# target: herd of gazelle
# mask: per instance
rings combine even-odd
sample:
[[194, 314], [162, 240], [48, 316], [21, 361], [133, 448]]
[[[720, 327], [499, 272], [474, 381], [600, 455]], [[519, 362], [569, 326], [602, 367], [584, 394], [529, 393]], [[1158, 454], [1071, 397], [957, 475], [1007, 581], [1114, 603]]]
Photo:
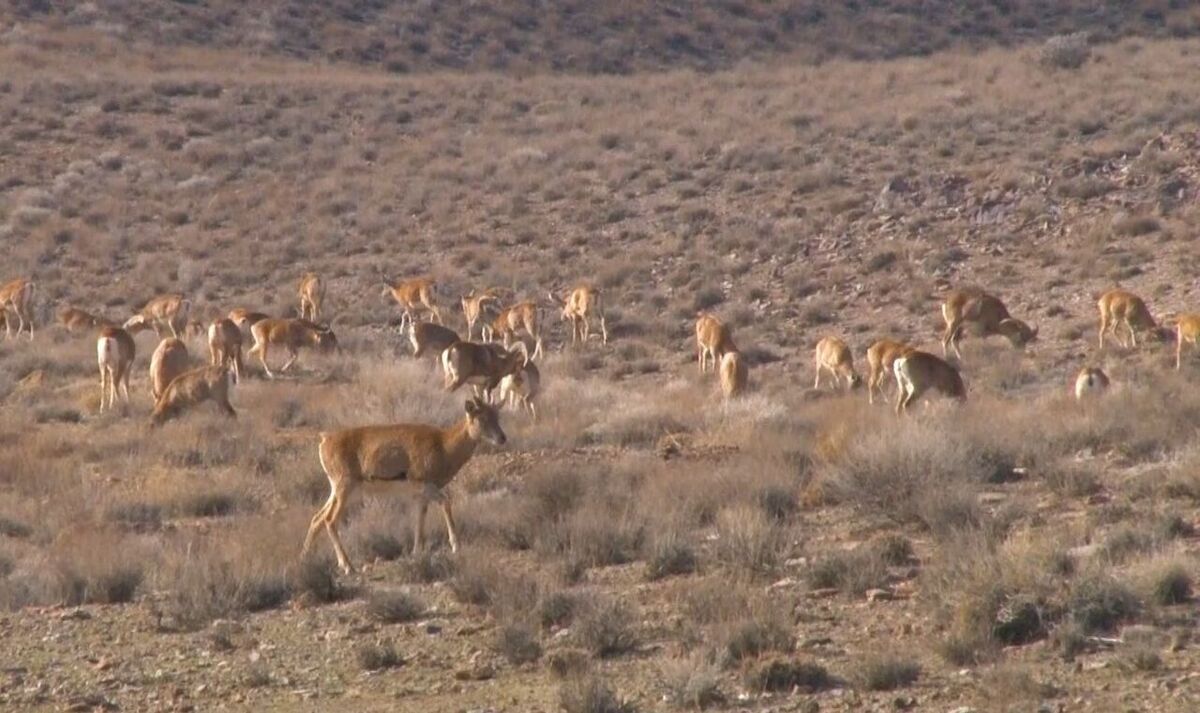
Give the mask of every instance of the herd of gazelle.
[[[489, 324], [485, 311], [500, 307], [497, 290], [473, 291], [460, 299], [468, 333], [466, 341], [443, 323], [433, 279], [419, 278], [388, 285], [386, 291], [403, 310], [401, 325], [412, 344], [414, 356], [437, 355], [449, 391], [470, 383], [475, 389], [460, 421], [446, 428], [411, 423], [354, 428], [320, 433], [319, 459], [331, 485], [329, 498], [313, 517], [302, 548], [307, 553], [318, 530], [325, 528], [343, 572], [354, 571], [337, 532], [351, 494], [358, 492], [409, 490], [415, 494], [418, 508], [414, 549], [420, 551], [427, 505], [440, 503], [452, 552], [459, 546], [446, 486], [471, 457], [481, 439], [500, 445], [507, 439], [499, 424], [498, 407], [507, 403], [527, 409], [535, 418], [540, 376], [534, 361], [542, 352], [539, 306], [530, 300], [499, 309]], [[119, 394], [128, 402], [129, 377], [136, 350], [134, 333], [153, 328], [162, 339], [151, 359], [151, 388], [155, 401], [151, 422], [156, 425], [191, 405], [211, 399], [228, 417], [237, 415], [229, 402], [229, 385], [240, 378], [246, 334], [254, 340], [248, 354], [257, 355], [268, 377], [274, 376], [266, 360], [271, 346], [284, 350], [289, 358], [280, 370], [287, 371], [304, 347], [337, 348], [331, 327], [319, 323], [326, 286], [318, 275], [308, 272], [299, 283], [299, 318], [277, 318], [239, 308], [211, 322], [206, 329], [210, 364], [190, 369], [184, 337], [196, 323], [188, 321], [191, 304], [181, 295], [157, 296], [121, 326], [72, 306], [61, 311], [58, 319], [67, 330], [98, 329], [97, 351], [101, 380], [101, 410], [113, 408]], [[895, 339], [879, 339], [866, 349], [868, 400], [884, 394], [884, 380], [892, 373], [897, 385], [897, 413], [933, 391], [963, 401], [967, 390], [959, 372], [946, 358], [952, 349], [961, 362], [959, 343], [968, 327], [981, 336], [1002, 335], [1019, 349], [1037, 338], [1038, 330], [1011, 316], [1000, 299], [979, 289], [950, 291], [943, 304], [942, 358]], [[731, 329], [710, 313], [700, 313], [695, 328], [700, 373], [715, 369], [724, 397], [732, 398], [747, 389], [748, 365], [732, 338]], [[1138, 331], [1166, 338], [1140, 297], [1117, 288], [1099, 298], [1101, 349], [1107, 333], [1124, 346], [1122, 327], [1135, 347]], [[572, 323], [572, 343], [589, 340], [592, 319], [597, 318], [604, 344], [609, 338], [600, 292], [582, 285], [563, 297], [549, 295], [564, 320]], [[821, 339], [814, 352], [816, 389], [827, 372], [837, 386], [856, 387], [862, 382], [846, 342], [832, 336]], [[34, 282], [19, 278], [0, 287], [0, 308], [9, 338], [15, 315], [17, 336], [27, 329], [33, 339], [32, 301]], [[1099, 394], [1109, 387], [1109, 377], [1099, 368], [1084, 367], [1076, 376], [1074, 391], [1079, 400]], [[1184, 344], [1200, 341], [1200, 313], [1177, 318], [1175, 367], [1180, 369]], [[472, 342], [478, 322], [483, 342]], [[521, 332], [535, 343], [532, 355]], [[491, 398], [499, 388], [499, 403]]]

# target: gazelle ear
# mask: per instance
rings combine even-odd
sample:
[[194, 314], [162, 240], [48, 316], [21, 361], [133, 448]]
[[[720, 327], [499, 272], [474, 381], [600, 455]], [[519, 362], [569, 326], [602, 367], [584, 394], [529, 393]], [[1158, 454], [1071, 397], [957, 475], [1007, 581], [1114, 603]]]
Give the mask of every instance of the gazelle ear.
[[464, 409], [467, 414], [473, 416], [477, 415], [479, 412], [479, 408], [477, 399], [473, 397], [473, 398], [466, 400], [464, 404]]

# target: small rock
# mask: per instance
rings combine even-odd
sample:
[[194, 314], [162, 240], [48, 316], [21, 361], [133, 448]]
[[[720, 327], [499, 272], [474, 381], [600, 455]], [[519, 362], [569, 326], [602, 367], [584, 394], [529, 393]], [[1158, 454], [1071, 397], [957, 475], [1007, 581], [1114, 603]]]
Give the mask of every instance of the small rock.
[[425, 625], [425, 633], [429, 635], [437, 635], [441, 634], [443, 630], [443, 626], [439, 624], [430, 622]]
[[828, 598], [836, 596], [840, 591], [836, 588], [822, 588], [818, 589], [813, 589], [806, 593], [809, 598], [817, 599]]
[[66, 611], [59, 615], [59, 619], [63, 621], [83, 621], [90, 620], [93, 618], [91, 614], [84, 610], [80, 609], [74, 609], [72, 610]]
[[874, 588], [872, 589], [868, 589], [865, 593], [866, 598], [869, 602], [890, 601], [895, 598], [892, 592], [886, 589]]

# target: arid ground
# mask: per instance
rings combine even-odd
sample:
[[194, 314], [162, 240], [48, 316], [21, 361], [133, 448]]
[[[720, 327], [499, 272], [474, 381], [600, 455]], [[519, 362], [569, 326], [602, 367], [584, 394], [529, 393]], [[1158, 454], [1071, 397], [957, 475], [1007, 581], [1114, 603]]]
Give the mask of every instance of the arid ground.
[[[470, 44], [466, 10], [446, 19], [423, 2], [403, 31], [432, 37], [426, 45], [350, 43], [347, 13], [262, 35], [185, 3], [160, 16], [113, 17], [108, 2], [43, 16], [34, 2], [0, 13], [0, 278], [36, 281], [37, 337], [0, 342], [0, 708], [18, 710], [678, 711], [1190, 711], [1200, 709], [1200, 643], [1194, 643], [1200, 455], [1200, 356], [1188, 350], [1178, 372], [1171, 341], [1097, 347], [1097, 296], [1115, 285], [1140, 293], [1161, 322], [1200, 306], [1194, 274], [1200, 186], [1200, 49], [1194, 13], [1148, 3], [1091, 27], [1093, 38], [1048, 36], [1097, 19], [1069, 3], [1041, 29], [1004, 12], [965, 36], [952, 17], [915, 48], [801, 50], [817, 29], [762, 35], [766, 4], [741, 3], [646, 43], [589, 43], [588, 22], [624, 38], [617, 20], [578, 13], [568, 41], [539, 43], [532, 58], [516, 52], [537, 30], [504, 13], [516, 36]], [[506, 447], [483, 447], [451, 486], [464, 547], [452, 555], [435, 510], [424, 553], [413, 557], [410, 503], [369, 498], [352, 508], [343, 536], [362, 574], [338, 574], [324, 534], [307, 562], [298, 557], [307, 522], [329, 492], [317, 456], [317, 432], [366, 423], [456, 420], [467, 390], [447, 395], [432, 362], [413, 361], [385, 281], [432, 274], [451, 325], [462, 330], [458, 296], [486, 286], [541, 303], [547, 341], [539, 420], [505, 411]], [[159, 292], [184, 292], [204, 319], [238, 307], [294, 315], [298, 278], [310, 269], [324, 276], [340, 354], [303, 353], [294, 373], [272, 382], [250, 361], [229, 422], [208, 404], [152, 431], [148, 362], [154, 333], [139, 334], [131, 404], [100, 415], [94, 332], [66, 333], [53, 316], [69, 304], [121, 321]], [[900, 337], [939, 354], [944, 292], [964, 284], [987, 287], [1040, 333], [1024, 352], [999, 339], [964, 339], [965, 406], [935, 400], [902, 419], [860, 390], [813, 389], [812, 348], [823, 335], [842, 335], [865, 372], [864, 349], [879, 337]], [[712, 374], [698, 374], [692, 328], [700, 309], [723, 317], [751, 365], [751, 393], [724, 404]], [[576, 347], [547, 297], [585, 281], [603, 290], [611, 339]], [[1114, 386], [1103, 399], [1079, 405], [1069, 393], [1072, 377], [1085, 364], [1105, 368]], [[843, 29], [854, 17], [791, 19]]]

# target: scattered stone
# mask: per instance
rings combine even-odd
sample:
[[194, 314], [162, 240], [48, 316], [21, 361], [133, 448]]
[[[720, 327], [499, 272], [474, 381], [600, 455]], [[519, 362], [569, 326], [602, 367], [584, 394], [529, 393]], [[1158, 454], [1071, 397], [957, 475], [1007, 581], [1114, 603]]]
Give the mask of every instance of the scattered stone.
[[818, 589], [814, 589], [807, 592], [807, 597], [814, 599], [830, 598], [836, 596], [840, 591], [836, 588], [820, 588]]
[[876, 588], [868, 589], [865, 593], [866, 598], [869, 602], [890, 601], [896, 598], [895, 597], [892, 592], [886, 589]]
[[61, 613], [58, 618], [63, 621], [83, 621], [90, 620], [93, 618], [91, 614], [82, 609], [73, 609], [62, 613]]

